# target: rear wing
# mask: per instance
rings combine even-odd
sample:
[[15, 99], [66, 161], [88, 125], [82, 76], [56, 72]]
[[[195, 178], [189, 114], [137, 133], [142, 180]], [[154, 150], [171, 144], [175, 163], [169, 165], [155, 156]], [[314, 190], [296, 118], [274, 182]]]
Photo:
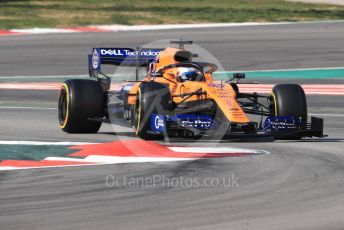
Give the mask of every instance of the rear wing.
[[88, 55], [88, 63], [89, 69], [93, 72], [101, 73], [101, 66], [105, 64], [114, 65], [120, 65], [137, 67], [146, 66], [151, 62], [152, 62], [162, 49], [153, 49], [144, 48], [140, 49], [124, 48], [93, 48], [92, 53]]

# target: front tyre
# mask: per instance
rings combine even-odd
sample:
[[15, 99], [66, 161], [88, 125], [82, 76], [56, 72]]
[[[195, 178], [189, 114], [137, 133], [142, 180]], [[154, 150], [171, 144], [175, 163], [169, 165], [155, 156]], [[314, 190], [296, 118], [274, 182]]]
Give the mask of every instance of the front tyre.
[[162, 139], [164, 135], [158, 134], [151, 134], [151, 118], [153, 114], [167, 115], [171, 110], [171, 94], [169, 89], [167, 85], [162, 84], [154, 82], [147, 82], [140, 85], [138, 89], [137, 98], [135, 109], [135, 128], [137, 136], [143, 139], [149, 140], [156, 139]]
[[[273, 87], [272, 92], [272, 101], [271, 105], [270, 112], [272, 116], [292, 116], [296, 119], [301, 120], [301, 128], [306, 130], [307, 120], [307, 106], [306, 97], [303, 89], [300, 85], [294, 84], [280, 84]], [[283, 135], [283, 137], [275, 136], [275, 139], [284, 139], [293, 140], [302, 138], [301, 134], [291, 134], [289, 135]]]
[[60, 128], [64, 131], [70, 133], [96, 133], [100, 128], [101, 122], [90, 120], [90, 118], [102, 118], [104, 115], [104, 110], [105, 100], [104, 93], [101, 86], [98, 82], [93, 80], [79, 79], [72, 79], [64, 82], [61, 88], [58, 99], [58, 117]]

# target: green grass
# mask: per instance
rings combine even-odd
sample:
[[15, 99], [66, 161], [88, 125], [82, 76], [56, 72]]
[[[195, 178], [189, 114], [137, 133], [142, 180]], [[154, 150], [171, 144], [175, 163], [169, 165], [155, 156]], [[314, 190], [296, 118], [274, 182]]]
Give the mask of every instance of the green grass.
[[90, 25], [109, 24], [123, 24], [127, 25], [140, 24], [194, 23], [215, 22], [263, 22], [270, 21], [274, 22], [281, 21], [300, 21], [323, 20], [344, 19], [344, 7], [340, 6], [286, 2], [282, 0], [168, 0], [170, 1], [162, 0], [53, 0], [49, 1], [45, 0], [28, 1], [14, 0], [0, 0], [0, 29], [43, 27], [70, 27]]

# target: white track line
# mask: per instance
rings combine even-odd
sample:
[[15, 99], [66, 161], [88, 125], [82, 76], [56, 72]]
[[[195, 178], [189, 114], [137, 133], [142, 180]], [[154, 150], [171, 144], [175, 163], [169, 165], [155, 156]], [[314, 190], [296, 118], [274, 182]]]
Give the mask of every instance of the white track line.
[[285, 1], [296, 2], [302, 2], [314, 4], [325, 4], [340, 5], [344, 5], [344, 1], [342, 0], [287, 0]]
[[59, 33], [75, 33], [79, 31], [72, 29], [67, 29], [49, 28], [34, 28], [30, 29], [13, 29], [9, 31], [13, 32], [29, 34], [42, 34]]
[[84, 27], [59, 29], [57, 28], [42, 28], [20, 29], [14, 29], [1, 32], [18, 33], [16, 34], [5, 34], [2, 36], [17, 35], [42, 34], [67, 33], [97, 32], [109, 32], [132, 31], [141, 31], [162, 30], [185, 29], [210, 28], [240, 27], [249, 26], [259, 26], [282, 25], [307, 24], [326, 23], [333, 23], [344, 22], [343, 20], [330, 20], [326, 21], [317, 21], [295, 22], [255, 22], [233, 23], [215, 23], [193, 24], [176, 24], [154, 25], [133, 25], [129, 26], [123, 25], [97, 25]]
[[167, 157], [128, 157], [114, 156], [94, 155], [90, 155], [85, 158], [86, 163], [87, 162], [91, 162], [102, 163], [112, 164], [129, 163], [140, 163], [159, 162], [163, 162], [186, 161], [195, 160], [198, 158], [187, 158]]
[[65, 146], [81, 145], [92, 144], [96, 144], [98, 143], [82, 142], [51, 142], [33, 141], [12, 141], [0, 140], [0, 145], [43, 145], [48, 145]]
[[344, 117], [344, 114], [323, 114], [319, 113], [321, 114], [315, 113], [311, 113], [307, 115], [314, 116], [320, 116], [335, 117]]
[[238, 153], [236, 152], [252, 154], [263, 153], [269, 153], [267, 152], [262, 150], [248, 149], [239, 148], [231, 147], [167, 147], [171, 150], [175, 152], [188, 152], [207, 153]]
[[[18, 167], [7, 166], [0, 166], [0, 171], [16, 170], [22, 169]], [[26, 168], [21, 168], [24, 169]]]
[[84, 164], [77, 164], [65, 165], [43, 166], [25, 167], [6, 166], [0, 166], [0, 171], [18, 170], [38, 169], [53, 168], [57, 168], [74, 167], [90, 166], [94, 166], [103, 165], [100, 163], [90, 163], [86, 165]]
[[[154, 25], [134, 25], [130, 26], [120, 25], [107, 25], [95, 26], [94, 28], [100, 29], [103, 30], [116, 32], [121, 31], [136, 31], [159, 30], [164, 30], [183, 29], [206, 28], [213, 28], [230, 27], [253, 26], [276, 25], [287, 25], [294, 24], [294, 22], [268, 22], [264, 23], [258, 22], [246, 22], [242, 23], [215, 23], [193, 24], [176, 24]], [[20, 30], [16, 30], [13, 32], [21, 32]]]
[[188, 158], [166, 157], [128, 157], [116, 156], [96, 155], [90, 155], [85, 158], [81, 159], [68, 157], [48, 157], [43, 160], [53, 161], [57, 161], [76, 162], [86, 163], [103, 164], [113, 164], [132, 163], [140, 163], [161, 162], [186, 161], [195, 160], [199, 158]]
[[287, 69], [280, 69], [262, 70], [244, 70], [226, 71], [219, 71], [215, 72], [215, 74], [220, 73], [220, 74], [223, 73], [240, 72], [246, 72], [244, 73], [255, 72], [273, 72], [284, 71], [288, 72], [293, 71], [304, 71], [321, 70], [339, 70], [344, 69], [344, 67], [326, 67], [322, 68], [305, 68]]
[[65, 75], [53, 76], [50, 75], [46, 76], [0, 76], [0, 79], [48, 79], [53, 78], [51, 79], [58, 78], [83, 78], [90, 77], [87, 75]]
[[[90, 163], [90, 161], [88, 161], [83, 158], [80, 159], [80, 158], [63, 157], [62, 157], [46, 157], [48, 158], [44, 158], [44, 160], [53, 161], [59, 161], [74, 162], [81, 162]], [[95, 163], [97, 162], [92, 162]]]

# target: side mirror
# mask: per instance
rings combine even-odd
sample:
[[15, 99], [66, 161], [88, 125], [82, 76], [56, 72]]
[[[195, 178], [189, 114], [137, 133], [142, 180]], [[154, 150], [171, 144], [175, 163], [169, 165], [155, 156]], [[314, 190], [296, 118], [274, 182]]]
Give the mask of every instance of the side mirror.
[[246, 77], [245, 73], [233, 73], [233, 79], [244, 79]]

